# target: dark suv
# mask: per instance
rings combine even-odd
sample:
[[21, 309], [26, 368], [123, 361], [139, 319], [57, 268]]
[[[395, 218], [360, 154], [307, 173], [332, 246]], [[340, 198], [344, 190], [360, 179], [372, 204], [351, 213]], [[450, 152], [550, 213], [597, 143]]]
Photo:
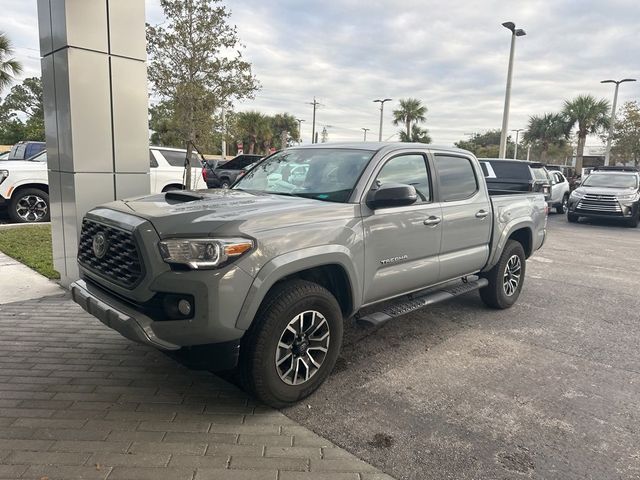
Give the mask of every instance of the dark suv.
[[546, 201], [550, 201], [551, 191], [551, 180], [546, 168], [542, 163], [511, 159], [480, 158], [479, 161], [487, 182], [488, 188], [493, 191], [524, 191], [544, 193]]
[[222, 165], [216, 167], [215, 164], [207, 163], [203, 169], [203, 176], [207, 184], [208, 188], [228, 188], [240, 177], [248, 170], [248, 168], [263, 158], [261, 155], [245, 154], [241, 154]]
[[603, 218], [614, 218], [622, 220], [630, 227], [637, 227], [640, 219], [640, 174], [636, 167], [596, 167], [571, 194], [569, 201], [567, 217], [569, 222], [577, 222], [580, 217]]

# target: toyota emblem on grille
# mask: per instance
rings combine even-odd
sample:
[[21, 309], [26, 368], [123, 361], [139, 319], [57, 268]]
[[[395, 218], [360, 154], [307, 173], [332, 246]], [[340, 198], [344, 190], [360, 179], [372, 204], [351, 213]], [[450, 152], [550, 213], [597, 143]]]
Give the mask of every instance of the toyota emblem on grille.
[[92, 246], [93, 251], [95, 256], [99, 259], [103, 258], [107, 252], [108, 248], [108, 241], [107, 237], [103, 232], [99, 232], [93, 237]]

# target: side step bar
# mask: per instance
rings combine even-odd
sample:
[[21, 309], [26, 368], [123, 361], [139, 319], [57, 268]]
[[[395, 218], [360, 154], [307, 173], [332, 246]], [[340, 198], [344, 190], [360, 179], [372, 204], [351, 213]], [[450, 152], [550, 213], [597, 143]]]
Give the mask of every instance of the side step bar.
[[380, 326], [393, 318], [398, 317], [433, 304], [448, 300], [470, 292], [475, 291], [488, 285], [488, 280], [484, 278], [476, 278], [476, 279], [451, 285], [442, 289], [423, 294], [418, 293], [400, 300], [394, 301], [383, 310], [369, 314], [365, 316], [356, 318], [357, 323], [366, 326], [372, 326], [376, 327]]

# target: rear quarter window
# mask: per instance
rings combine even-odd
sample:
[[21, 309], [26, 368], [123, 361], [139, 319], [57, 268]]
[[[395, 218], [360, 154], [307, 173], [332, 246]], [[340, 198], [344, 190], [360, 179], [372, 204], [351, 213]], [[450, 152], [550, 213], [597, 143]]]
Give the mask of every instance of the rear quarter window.
[[531, 175], [529, 165], [525, 163], [521, 163], [500, 161], [489, 161], [488, 163], [490, 164], [497, 178], [522, 178], [531, 179]]
[[468, 198], [475, 194], [478, 190], [478, 183], [472, 162], [469, 158], [443, 155], [435, 155], [435, 162], [439, 183], [440, 200], [446, 202], [461, 200]]

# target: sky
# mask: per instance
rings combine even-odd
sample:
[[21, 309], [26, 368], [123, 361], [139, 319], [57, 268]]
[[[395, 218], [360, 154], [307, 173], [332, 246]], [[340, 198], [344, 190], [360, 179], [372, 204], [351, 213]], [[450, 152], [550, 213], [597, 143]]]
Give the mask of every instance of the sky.
[[[447, 2], [427, 0], [368, 0], [306, 0], [225, 0], [239, 33], [246, 56], [262, 86], [255, 98], [235, 105], [236, 110], [258, 110], [268, 114], [287, 112], [305, 120], [302, 127], [303, 143], [311, 141], [312, 102], [315, 97], [322, 105], [317, 112], [318, 131], [327, 126], [330, 141], [362, 141], [364, 128], [369, 128], [368, 139], [378, 139], [379, 106], [372, 101], [378, 98], [393, 98], [385, 106], [382, 140], [393, 139], [400, 127], [393, 126], [391, 113], [401, 98], [416, 97], [428, 107], [426, 124], [435, 144], [449, 145], [470, 135], [501, 127], [511, 33], [500, 24], [510, 20], [528, 33], [516, 43], [509, 129], [525, 128], [530, 115], [561, 110], [563, 101], [585, 92], [612, 101], [613, 86], [599, 83], [603, 79], [640, 78], [640, 6], [636, 0], [451, 0]], [[0, 31], [7, 32], [15, 46], [15, 56], [25, 65], [24, 77], [40, 74], [38, 43], [36, 0], [0, 0]], [[640, 99], [640, 81], [621, 85], [618, 104]], [[159, 0], [146, 0], [148, 22], [155, 24], [164, 22]], [[588, 142], [596, 146], [599, 141], [595, 136]]]

